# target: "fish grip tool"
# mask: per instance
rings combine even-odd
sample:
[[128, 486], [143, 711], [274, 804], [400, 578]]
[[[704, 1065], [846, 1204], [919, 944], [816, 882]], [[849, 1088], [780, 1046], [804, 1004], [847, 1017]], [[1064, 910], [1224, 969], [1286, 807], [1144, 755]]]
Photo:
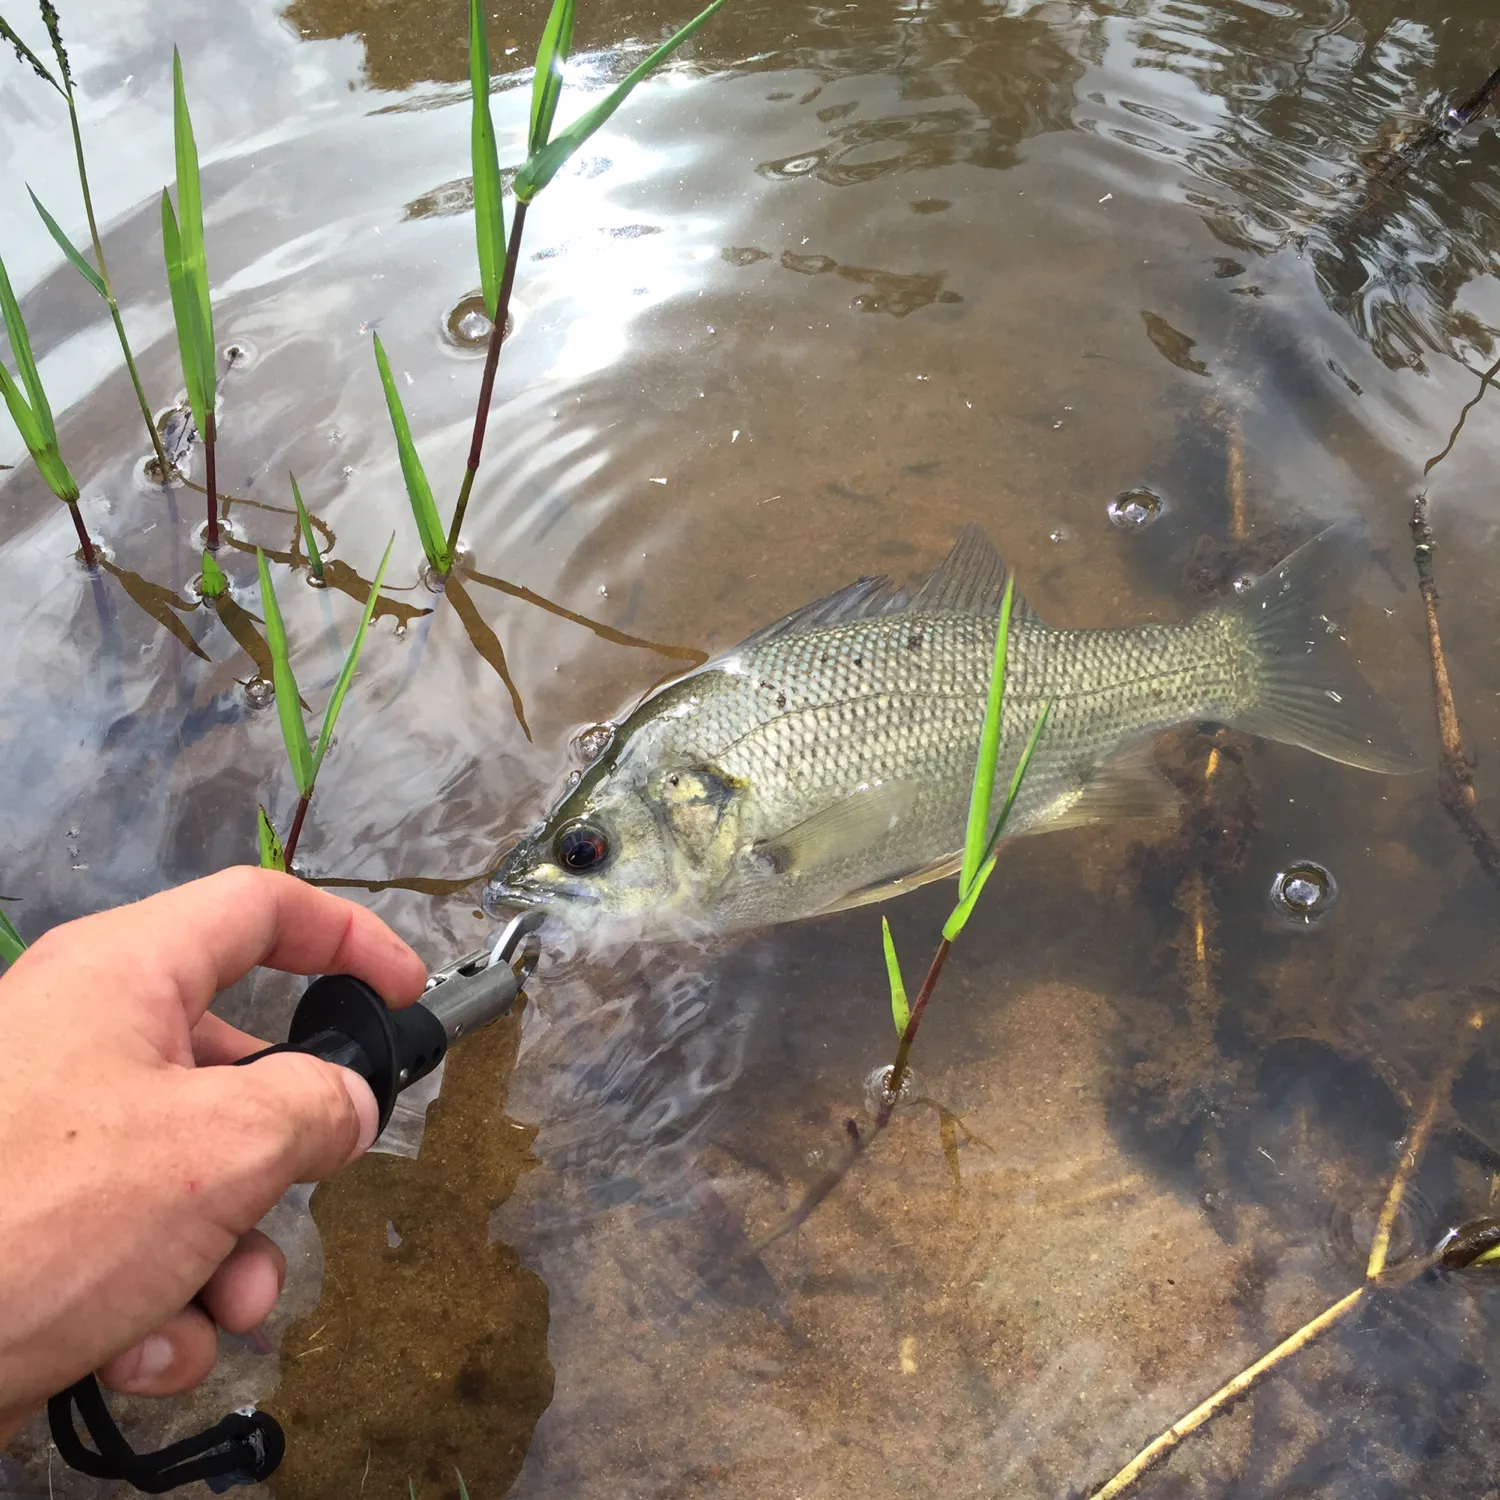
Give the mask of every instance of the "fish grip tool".
[[[491, 948], [480, 949], [433, 973], [419, 1002], [393, 1012], [370, 986], [348, 974], [322, 976], [307, 987], [292, 1017], [287, 1040], [238, 1060], [241, 1066], [284, 1051], [309, 1054], [359, 1073], [373, 1089], [379, 1112], [379, 1132], [386, 1128], [400, 1093], [433, 1071], [456, 1041], [510, 1012], [540, 955], [530, 938], [543, 919], [538, 910], [514, 917]], [[136, 1453], [110, 1414], [95, 1376], [91, 1373], [48, 1401], [49, 1427], [60, 1456], [72, 1467], [95, 1478], [122, 1480], [143, 1493], [159, 1494], [200, 1480], [216, 1493], [265, 1480], [278, 1468], [286, 1450], [283, 1430], [273, 1415], [250, 1406], [231, 1413], [209, 1429], [149, 1453]], [[94, 1446], [89, 1448], [78, 1432], [79, 1419]]]

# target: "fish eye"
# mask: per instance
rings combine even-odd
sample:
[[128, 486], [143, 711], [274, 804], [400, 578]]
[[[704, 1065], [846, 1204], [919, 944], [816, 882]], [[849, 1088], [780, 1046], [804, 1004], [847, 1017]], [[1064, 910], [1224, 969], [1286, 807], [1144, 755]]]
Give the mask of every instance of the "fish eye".
[[609, 842], [603, 831], [584, 823], [576, 823], [563, 828], [557, 836], [554, 847], [557, 859], [564, 868], [574, 872], [584, 872], [596, 868], [606, 860], [610, 851]]

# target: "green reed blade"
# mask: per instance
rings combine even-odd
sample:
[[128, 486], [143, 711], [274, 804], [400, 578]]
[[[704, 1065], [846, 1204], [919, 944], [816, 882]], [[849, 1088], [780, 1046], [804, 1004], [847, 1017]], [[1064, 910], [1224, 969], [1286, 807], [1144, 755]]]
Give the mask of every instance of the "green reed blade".
[[56, 445], [47, 441], [32, 410], [7, 370], [0, 363], [0, 394], [45, 482], [57, 498], [69, 504], [79, 499], [79, 487], [63, 461]]
[[501, 181], [495, 132], [490, 109], [490, 69], [483, 0], [470, 0], [470, 63], [472, 102], [471, 149], [477, 249], [483, 298], [487, 312], [493, 322], [498, 317], [498, 298], [506, 250]]
[[57, 440], [53, 418], [34, 358], [28, 334], [3, 261], [0, 258], [0, 308], [22, 384], [26, 390], [28, 403], [47, 444], [55, 448]]
[[162, 190], [162, 227], [166, 268], [183, 375], [194, 420], [200, 437], [206, 437], [210, 392], [204, 374], [203, 346], [204, 338], [198, 304], [183, 257], [182, 243], [177, 220], [168, 193]]
[[[213, 323], [210, 303], [197, 149], [186, 98], [180, 55], [174, 47], [173, 79], [174, 87], [174, 139], [179, 223], [183, 269], [198, 306], [200, 329], [199, 355], [207, 412], [211, 417], [215, 398], [215, 367]], [[207, 429], [200, 425], [200, 433], [207, 437]]]
[[966, 924], [996, 865], [997, 857], [995, 850], [1010, 816], [1031, 760], [1049, 716], [1052, 704], [1050, 698], [1044, 704], [1018, 762], [993, 832], [983, 854], [983, 859], [970, 885], [960, 885], [961, 899], [943, 926], [943, 935], [950, 943], [956, 939]]
[[109, 293], [101, 276], [73, 244], [65, 232], [28, 186], [28, 192], [37, 211], [54, 240], [73, 266], [106, 302], [110, 300]]
[[322, 582], [324, 578], [324, 565], [311, 522], [305, 507], [295, 475], [289, 472], [289, 477], [298, 516], [299, 526], [313, 577]]
[[264, 552], [257, 547], [257, 554], [266, 639], [271, 654], [273, 682], [278, 713], [289, 760], [299, 795], [310, 795], [314, 780], [312, 753], [302, 715], [299, 693], [290, 662], [284, 623], [274, 592]]
[[882, 939], [890, 989], [892, 1013], [898, 1037], [904, 1037], [910, 1018], [910, 1010], [898, 959], [887, 919], [882, 915]]
[[5, 912], [0, 908], [0, 957], [8, 963], [14, 963], [27, 946], [25, 942]]
[[368, 628], [379, 598], [379, 592], [394, 545], [395, 538], [393, 534], [369, 590], [363, 613], [344, 664], [328, 702], [312, 762], [310, 786], [315, 780], [328, 747], [340, 711], [351, 684], [364, 643]]
[[8, 43], [15, 51], [18, 61], [29, 64], [39, 76], [61, 94], [66, 93], [53, 75], [1, 15], [0, 17], [0, 42]]
[[656, 69], [724, 4], [726, 0], [715, 1], [653, 52], [601, 101], [539, 150], [533, 152], [519, 170], [512, 185], [516, 199], [524, 204], [532, 201], [583, 143], [607, 121], [639, 83]]
[[425, 555], [435, 571], [447, 575], [452, 559], [430, 487], [420, 460], [391, 370], [378, 334], [373, 339], [377, 363], [398, 448], [405, 485]]
[[547, 144], [563, 84], [561, 69], [570, 52], [576, 6], [575, 0], [555, 0], [539, 45], [536, 58], [528, 139], [528, 152], [533, 156]]
[[51, 411], [33, 356], [26, 328], [4, 266], [0, 259], [0, 309], [20, 372], [30, 397], [24, 393], [4, 365], [0, 362], [0, 394], [28, 450], [48, 486], [57, 498], [70, 504], [79, 498], [79, 487], [61, 457]]
[[0, 392], [29, 452], [35, 458], [47, 448], [46, 437], [24, 396], [4, 365], [0, 363]]
[[209, 600], [221, 598], [228, 592], [228, 582], [225, 574], [211, 552], [205, 548], [202, 555], [201, 593], [204, 599]]
[[458, 1480], [460, 1500], [469, 1500], [467, 1488], [461, 1472], [455, 1470]]
[[960, 892], [967, 892], [982, 861], [988, 832], [1003, 719], [1003, 701], [1010, 618], [1014, 595], [1013, 580], [1008, 576], [1002, 600], [994, 648], [992, 670], [967, 820], [960, 879]]
[[260, 867], [283, 872], [287, 871], [283, 847], [263, 805], [258, 805], [257, 828]]

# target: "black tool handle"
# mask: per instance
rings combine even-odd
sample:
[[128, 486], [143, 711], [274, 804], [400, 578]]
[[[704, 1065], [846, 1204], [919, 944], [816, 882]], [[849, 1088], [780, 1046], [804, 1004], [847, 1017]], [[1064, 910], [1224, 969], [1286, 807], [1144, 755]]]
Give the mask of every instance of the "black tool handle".
[[323, 975], [307, 988], [291, 1020], [287, 1041], [239, 1059], [242, 1065], [278, 1053], [299, 1051], [354, 1070], [368, 1082], [379, 1106], [379, 1131], [387, 1126], [399, 1092], [434, 1070], [446, 1054], [448, 1039], [441, 1021], [421, 1002], [393, 1012], [371, 987], [351, 975]]

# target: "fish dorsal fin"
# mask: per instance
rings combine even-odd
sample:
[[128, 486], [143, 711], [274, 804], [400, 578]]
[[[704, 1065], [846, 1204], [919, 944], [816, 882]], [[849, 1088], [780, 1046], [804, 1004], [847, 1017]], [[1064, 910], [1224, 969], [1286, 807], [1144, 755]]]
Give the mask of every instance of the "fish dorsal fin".
[[[973, 522], [962, 528], [948, 555], [911, 599], [909, 607], [915, 612], [998, 616], [1010, 570], [981, 527]], [[1012, 619], [1019, 619], [1029, 614], [1029, 608], [1019, 593], [1014, 593], [1012, 603]]]
[[1147, 737], [1124, 747], [1098, 766], [1075, 800], [1059, 816], [1039, 819], [1034, 831], [1048, 831], [1137, 817], [1161, 817], [1179, 812], [1182, 797], [1155, 765], [1154, 741]]
[[[926, 614], [998, 615], [1010, 570], [982, 528], [970, 521], [929, 579], [916, 592], [898, 587], [883, 573], [860, 579], [759, 629], [735, 646], [735, 653], [750, 650], [783, 636], [855, 620], [873, 620], [910, 611]], [[1019, 592], [1011, 597], [1011, 620], [1036, 620], [1037, 615]]]
[[909, 595], [885, 575], [872, 575], [860, 579], [821, 599], [797, 609], [779, 620], [756, 631], [735, 648], [737, 652], [760, 646], [781, 636], [858, 619], [872, 618], [898, 613], [908, 605]]
[[779, 875], [802, 874], [863, 853], [896, 828], [915, 806], [922, 787], [917, 781], [887, 781], [861, 788], [779, 834], [756, 842], [753, 852], [762, 867]]

